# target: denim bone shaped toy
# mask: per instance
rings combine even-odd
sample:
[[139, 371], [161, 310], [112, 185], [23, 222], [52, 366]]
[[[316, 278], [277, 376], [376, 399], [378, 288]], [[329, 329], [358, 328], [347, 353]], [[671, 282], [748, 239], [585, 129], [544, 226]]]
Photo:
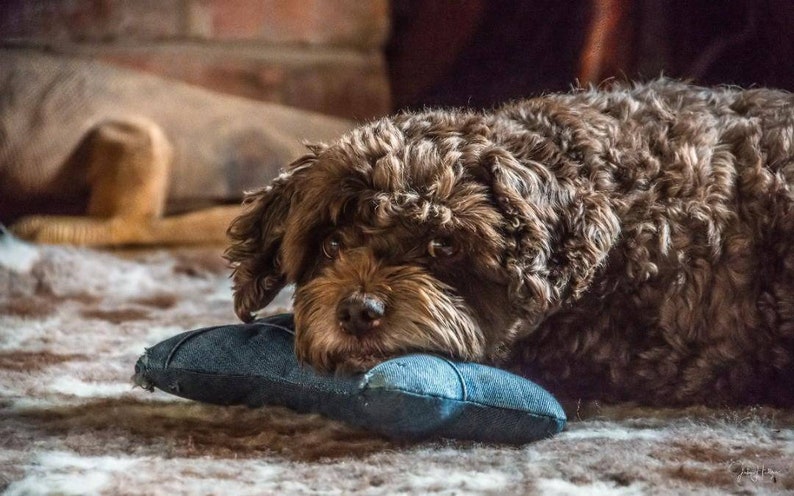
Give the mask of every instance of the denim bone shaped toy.
[[244, 404], [253, 407], [268, 405], [285, 406], [299, 412], [317, 413], [394, 438], [419, 440], [439, 437], [501, 443], [522, 444], [551, 436], [563, 430], [566, 420], [563, 409], [552, 395], [531, 381], [498, 369], [473, 363], [457, 362], [434, 355], [416, 354], [398, 357], [381, 363], [364, 373], [351, 376], [323, 375], [298, 362], [293, 351], [293, 320], [291, 314], [281, 314], [251, 323], [210, 327], [187, 332], [168, 339], [148, 349], [135, 366], [135, 383], [149, 390], [157, 389], [193, 400], [222, 405]]

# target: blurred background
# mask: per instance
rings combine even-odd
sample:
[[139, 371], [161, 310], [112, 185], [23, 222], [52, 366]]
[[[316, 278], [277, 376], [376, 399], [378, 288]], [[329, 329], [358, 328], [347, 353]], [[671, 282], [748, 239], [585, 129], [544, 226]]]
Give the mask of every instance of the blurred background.
[[648, 79], [662, 74], [708, 84], [765, 85], [794, 90], [794, 2], [790, 0], [343, 0], [7, 0], [0, 5], [0, 37], [6, 46], [39, 46], [58, 53], [83, 55], [185, 81], [230, 94], [290, 105], [337, 116], [364, 120], [403, 108], [419, 108], [430, 105], [490, 107], [506, 100], [569, 88], [573, 85], [621, 79]]

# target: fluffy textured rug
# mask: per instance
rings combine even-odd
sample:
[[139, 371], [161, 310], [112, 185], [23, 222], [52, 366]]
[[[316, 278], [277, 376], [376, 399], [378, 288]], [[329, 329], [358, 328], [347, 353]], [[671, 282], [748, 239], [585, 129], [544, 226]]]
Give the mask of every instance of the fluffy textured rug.
[[[106, 252], [22, 244], [0, 236], [0, 488], [8, 494], [539, 494], [794, 493], [794, 412], [764, 408], [663, 410], [621, 406], [583, 405], [571, 412], [569, 427], [558, 437], [519, 447], [456, 442], [442, 440], [413, 444], [390, 441], [314, 415], [299, 415], [281, 408], [216, 407], [131, 387], [134, 362], [146, 347], [183, 330], [234, 321], [227, 271], [216, 247], [132, 252]], [[280, 304], [288, 307], [288, 294]]]

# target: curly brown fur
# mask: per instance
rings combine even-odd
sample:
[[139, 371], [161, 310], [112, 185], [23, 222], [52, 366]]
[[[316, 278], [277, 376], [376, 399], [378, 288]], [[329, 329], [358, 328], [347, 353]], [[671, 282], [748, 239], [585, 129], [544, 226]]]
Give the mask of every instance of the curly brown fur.
[[[561, 394], [605, 400], [630, 400], [659, 404], [794, 403], [794, 166], [794, 96], [775, 90], [706, 89], [661, 79], [644, 85], [550, 95], [509, 104], [489, 114], [460, 110], [400, 114], [359, 127], [334, 144], [315, 146], [271, 185], [249, 195], [245, 212], [230, 228], [236, 312], [247, 321], [287, 283], [295, 283], [296, 350], [299, 357], [323, 369], [360, 370], [389, 357], [413, 351], [435, 352], [515, 369]], [[351, 327], [344, 300], [366, 301], [363, 324]]]

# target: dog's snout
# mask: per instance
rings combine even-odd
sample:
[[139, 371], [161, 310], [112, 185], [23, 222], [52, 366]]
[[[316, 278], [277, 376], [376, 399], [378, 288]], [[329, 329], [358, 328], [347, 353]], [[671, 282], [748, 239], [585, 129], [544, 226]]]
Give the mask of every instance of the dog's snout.
[[382, 300], [374, 296], [363, 294], [356, 294], [342, 300], [337, 307], [337, 318], [343, 330], [349, 334], [354, 335], [361, 335], [379, 326], [382, 318], [385, 313], [385, 306]]

